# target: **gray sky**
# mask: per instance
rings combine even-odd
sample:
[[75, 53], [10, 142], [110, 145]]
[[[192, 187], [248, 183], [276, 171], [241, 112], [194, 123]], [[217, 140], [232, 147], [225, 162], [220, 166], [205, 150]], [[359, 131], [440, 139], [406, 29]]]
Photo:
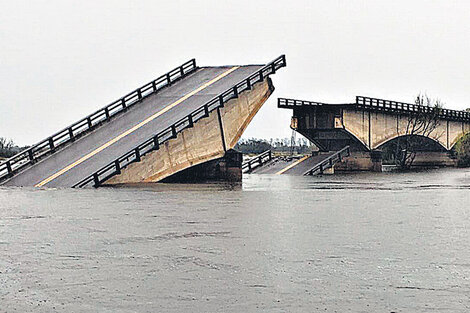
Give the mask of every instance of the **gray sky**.
[[199, 65], [216, 65], [266, 63], [284, 52], [289, 65], [273, 77], [276, 91], [257, 115], [243, 137], [290, 137], [290, 111], [276, 109], [276, 100], [279, 96], [328, 102], [352, 102], [356, 94], [410, 102], [421, 91], [445, 101], [447, 108], [462, 109], [470, 106], [470, 1], [464, 1], [275, 1], [271, 0], [203, 1], [134, 1], [0, 0], [0, 136], [12, 138], [19, 144], [33, 144], [189, 59], [195, 57]]

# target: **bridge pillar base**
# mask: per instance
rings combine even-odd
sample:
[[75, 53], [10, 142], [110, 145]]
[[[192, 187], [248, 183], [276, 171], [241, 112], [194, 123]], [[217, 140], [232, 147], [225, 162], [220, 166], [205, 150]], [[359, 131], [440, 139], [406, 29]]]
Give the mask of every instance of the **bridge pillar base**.
[[224, 157], [213, 160], [188, 168], [169, 177], [166, 178], [161, 182], [172, 183], [214, 181], [221, 181], [240, 182], [242, 179], [242, 153], [234, 150], [229, 150], [225, 153]]
[[449, 152], [445, 151], [446, 152], [417, 152], [413, 163], [411, 167], [453, 167], [457, 166], [457, 161], [450, 156]]
[[348, 171], [363, 171], [382, 172], [382, 152], [378, 150], [374, 150], [370, 152], [355, 152], [353, 151], [349, 157], [344, 158], [342, 162], [335, 164], [335, 172]]

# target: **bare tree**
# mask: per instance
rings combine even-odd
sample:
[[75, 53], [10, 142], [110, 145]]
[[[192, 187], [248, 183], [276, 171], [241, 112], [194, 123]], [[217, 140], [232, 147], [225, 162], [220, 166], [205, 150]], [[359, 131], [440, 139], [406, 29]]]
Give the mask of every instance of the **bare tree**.
[[414, 102], [417, 105], [416, 109], [407, 113], [407, 122], [404, 134], [399, 134], [401, 135], [396, 142], [395, 161], [396, 165], [403, 169], [406, 169], [411, 167], [415, 159], [417, 150], [421, 144], [421, 137], [429, 137], [434, 130], [440, 125], [440, 115], [442, 107], [442, 103], [439, 99], [434, 100], [426, 95], [419, 94]]

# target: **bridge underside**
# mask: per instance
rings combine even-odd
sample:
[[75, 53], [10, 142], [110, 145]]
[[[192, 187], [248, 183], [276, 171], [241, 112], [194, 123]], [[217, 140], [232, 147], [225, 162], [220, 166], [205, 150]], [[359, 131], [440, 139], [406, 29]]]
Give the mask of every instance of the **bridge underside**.
[[369, 151], [367, 147], [361, 142], [351, 134], [347, 131], [343, 129], [297, 129], [297, 133], [298, 132], [308, 139], [318, 147], [320, 151], [326, 152], [331, 151], [336, 151], [340, 150], [346, 146], [350, 146], [352, 151]]

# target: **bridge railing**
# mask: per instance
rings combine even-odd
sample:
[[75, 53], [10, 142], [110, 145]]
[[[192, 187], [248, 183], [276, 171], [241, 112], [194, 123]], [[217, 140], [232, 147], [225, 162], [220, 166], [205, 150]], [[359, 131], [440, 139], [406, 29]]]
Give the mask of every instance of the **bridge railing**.
[[18, 171], [35, 163], [45, 155], [53, 153], [59, 148], [70, 142], [74, 141], [85, 133], [95, 128], [136, 104], [142, 102], [142, 100], [168, 86], [189, 74], [197, 68], [195, 59], [191, 59], [180, 66], [159, 77], [100, 109], [34, 145], [27, 149], [0, 163], [0, 181], [12, 176]]
[[308, 101], [302, 100], [283, 98], [278, 98], [278, 108], [291, 108], [305, 106], [318, 106], [329, 105], [324, 103], [318, 102]]
[[437, 108], [430, 106], [425, 106], [381, 99], [360, 96], [356, 96], [356, 105], [361, 108], [379, 111], [405, 112], [408, 113], [426, 113], [433, 114], [437, 113], [442, 119], [446, 119], [462, 121], [470, 121], [470, 112], [446, 109], [442, 108]]
[[149, 138], [133, 149], [79, 182], [72, 187], [83, 187], [91, 184], [95, 187], [100, 186], [103, 182], [116, 175], [120, 174], [122, 169], [135, 162], [140, 162], [142, 157], [148, 153], [159, 149], [160, 145], [173, 138], [176, 138], [178, 133], [187, 128], [193, 127], [194, 123], [201, 119], [209, 116], [210, 112], [220, 107], [230, 100], [238, 97], [240, 93], [246, 90], [250, 90], [255, 83], [261, 82], [270, 75], [275, 73], [279, 69], [286, 66], [286, 62], [285, 55], [282, 55], [238, 83], [207, 102], [202, 106], [164, 130], [156, 134], [151, 138]]
[[267, 150], [260, 154], [254, 157], [253, 157], [246, 161], [242, 163], [242, 172], [244, 173], [248, 173], [266, 163], [272, 160], [272, 154], [271, 150]]
[[307, 171], [302, 175], [313, 175], [317, 173], [323, 174], [324, 170], [325, 170], [334, 166], [333, 165], [337, 163], [342, 161], [343, 158], [349, 156], [350, 154], [350, 146], [347, 146], [332, 155], [327, 158], [323, 160]]

